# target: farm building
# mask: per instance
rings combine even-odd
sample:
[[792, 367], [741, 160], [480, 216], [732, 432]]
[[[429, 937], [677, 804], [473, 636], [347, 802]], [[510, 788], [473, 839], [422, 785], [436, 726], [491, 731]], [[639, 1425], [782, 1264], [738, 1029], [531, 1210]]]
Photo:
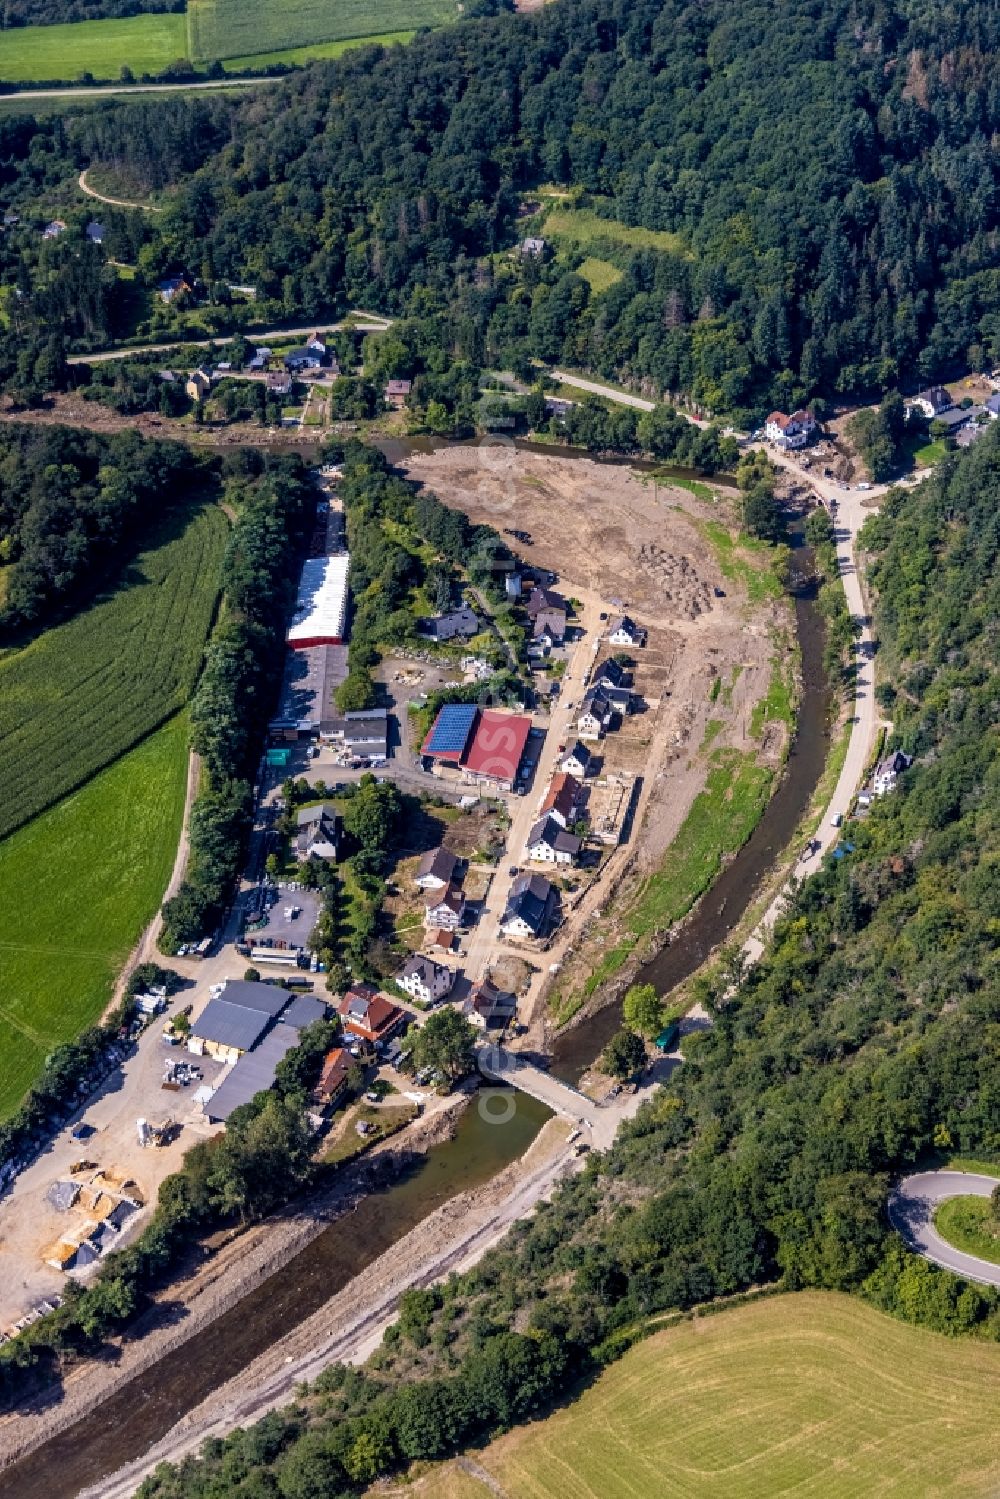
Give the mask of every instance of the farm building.
[[252, 981], [230, 980], [219, 995], [211, 999], [200, 1016], [192, 1025], [188, 1048], [198, 1054], [205, 1054], [224, 1062], [233, 1062], [253, 1048], [289, 1001], [289, 992], [283, 988]]
[[302, 649], [316, 646], [341, 644], [345, 638], [348, 596], [349, 554], [341, 553], [336, 555], [309, 559], [303, 564], [295, 611], [287, 633], [287, 642], [292, 649]]
[[531, 720], [527, 716], [490, 709], [481, 710], [471, 704], [448, 704], [442, 707], [422, 747], [422, 754], [438, 762], [461, 770], [467, 779], [490, 784], [500, 789], [513, 790], [531, 731]]

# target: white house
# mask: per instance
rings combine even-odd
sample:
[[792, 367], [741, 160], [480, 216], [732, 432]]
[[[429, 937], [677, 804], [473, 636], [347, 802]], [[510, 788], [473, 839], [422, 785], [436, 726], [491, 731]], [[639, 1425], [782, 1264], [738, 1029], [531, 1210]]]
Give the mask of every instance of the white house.
[[461, 925], [465, 910], [465, 900], [461, 891], [454, 887], [450, 887], [440, 897], [425, 906], [425, 925], [431, 929], [442, 929], [446, 931], [455, 931]]
[[912, 762], [912, 758], [898, 749], [879, 763], [874, 774], [873, 788], [876, 796], [881, 796], [889, 793], [894, 790], [899, 773], [907, 769]]
[[581, 840], [567, 831], [550, 815], [536, 823], [529, 833], [526, 846], [527, 858], [533, 862], [542, 862], [560, 864], [574, 864], [580, 852]]
[[413, 954], [394, 977], [397, 984], [414, 999], [426, 1004], [433, 1004], [450, 992], [454, 982], [454, 975], [448, 967], [420, 954]]
[[507, 906], [499, 927], [502, 935], [515, 938], [538, 938], [544, 935], [555, 914], [558, 897], [555, 887], [541, 875], [524, 873], [513, 880]]
[[420, 888], [427, 891], [444, 890], [450, 886], [458, 863], [456, 855], [443, 846], [424, 854], [419, 864], [415, 878], [415, 884]]
[[500, 990], [488, 980], [483, 979], [472, 988], [462, 1007], [462, 1013], [471, 1024], [484, 1031], [488, 1026], [503, 1025], [516, 1014], [516, 999], [514, 994]]
[[569, 749], [560, 762], [560, 769], [564, 772], [579, 778], [586, 778], [592, 771], [594, 758], [593, 754], [579, 739]]
[[582, 738], [596, 740], [602, 737], [611, 723], [613, 712], [611, 705], [605, 697], [596, 691], [589, 691], [583, 699], [577, 721], [577, 730]]
[[776, 411], [770, 414], [765, 424], [765, 437], [783, 450], [803, 448], [816, 429], [816, 421], [806, 409], [800, 409], [789, 415]]
[[943, 386], [935, 386], [920, 392], [908, 403], [907, 410], [916, 410], [928, 419], [932, 419], [951, 409], [954, 403], [948, 391]]
[[645, 645], [647, 633], [645, 629], [636, 625], [634, 621], [626, 615], [611, 620], [607, 636], [609, 643], [624, 647]]

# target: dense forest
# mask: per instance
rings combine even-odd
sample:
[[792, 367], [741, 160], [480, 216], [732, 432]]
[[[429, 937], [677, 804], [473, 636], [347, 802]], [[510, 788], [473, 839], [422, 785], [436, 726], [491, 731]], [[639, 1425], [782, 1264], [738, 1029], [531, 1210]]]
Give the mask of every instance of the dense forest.
[[8, 425], [0, 429], [0, 561], [4, 583], [0, 613], [0, 641], [13, 630], [47, 624], [59, 614], [78, 607], [92, 598], [126, 553], [158, 521], [164, 509], [189, 495], [197, 466], [189, 450], [176, 442], [147, 441], [130, 431], [107, 438], [77, 429]]
[[146, 1499], [346, 1495], [411, 1460], [434, 1458], [523, 1418], [625, 1348], [650, 1315], [773, 1282], [790, 1288], [820, 1286], [858, 1293], [888, 1312], [948, 1333], [1000, 1338], [1000, 1293], [963, 1282], [906, 1252], [885, 1221], [885, 1200], [891, 1178], [931, 1151], [1000, 1158], [1000, 1006], [994, 932], [1000, 845], [1000, 684], [995, 655], [1000, 529], [1000, 428], [912, 492], [895, 491], [867, 530], [878, 619], [896, 737], [916, 758], [897, 790], [849, 827], [849, 850], [802, 886], [765, 957], [725, 999], [733, 969], [699, 983], [714, 1024], [684, 1041], [684, 1064], [600, 1157], [472, 1271], [438, 1288], [407, 1293], [398, 1323], [366, 1372], [333, 1368], [291, 1409], [208, 1447], [201, 1460], [159, 1470], [140, 1490]]
[[[885, 388], [1000, 359], [997, 160], [990, 143], [1000, 123], [1000, 12], [987, 0], [754, 0], [575, 0], [523, 16], [502, 15], [463, 23], [460, 30], [420, 36], [407, 48], [363, 49], [240, 99], [122, 105], [66, 121], [7, 124], [0, 189], [23, 206], [39, 182], [93, 160], [112, 167], [139, 188], [168, 187], [166, 211], [142, 217], [138, 265], [150, 278], [188, 267], [205, 281], [252, 282], [267, 313], [305, 319], [350, 304], [448, 319], [451, 357], [522, 369], [529, 357], [570, 362], [691, 396], [711, 409], [744, 412], [846, 390]], [[520, 238], [519, 207], [541, 183], [568, 183], [597, 217], [668, 233], [670, 248], [594, 242], [623, 274], [598, 293], [575, 270], [579, 251], [525, 260], [505, 254]], [[31, 276], [0, 361], [14, 366], [13, 333], [45, 335], [53, 325], [51, 275]], [[7, 236], [5, 278], [17, 257], [42, 255], [28, 232]]]

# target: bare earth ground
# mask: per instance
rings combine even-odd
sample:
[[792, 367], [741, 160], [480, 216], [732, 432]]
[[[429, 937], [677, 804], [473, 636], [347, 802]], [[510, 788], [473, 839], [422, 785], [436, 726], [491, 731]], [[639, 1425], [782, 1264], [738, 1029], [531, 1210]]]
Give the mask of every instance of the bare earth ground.
[[[519, 549], [526, 562], [556, 572], [561, 593], [598, 599], [606, 613], [623, 607], [650, 632], [647, 647], [635, 653], [635, 684], [648, 706], [599, 744], [603, 773], [626, 772], [643, 778], [634, 831], [628, 844], [612, 853], [599, 880], [573, 909], [545, 957], [563, 964], [559, 985], [568, 994], [590, 974], [607, 942], [607, 933], [594, 931], [591, 943], [580, 942], [581, 932], [625, 880], [634, 885], [658, 867], [706, 779], [710, 755], [722, 747], [757, 753], [762, 763], [778, 768], [785, 750], [785, 732], [777, 725], [760, 740], [751, 735], [752, 708], [766, 694], [776, 659], [788, 670], [794, 648], [788, 600], [750, 603], [741, 585], [723, 576], [716, 553], [702, 526], [708, 521], [730, 522], [732, 501], [719, 491], [712, 503], [624, 466], [532, 452], [497, 443], [479, 448], [453, 447], [410, 457], [405, 471], [476, 522], [528, 530], [533, 544]], [[541, 1040], [546, 982], [536, 984], [529, 1034], [533, 1045]], [[717, 676], [725, 688], [713, 702], [710, 694]], [[705, 738], [709, 720], [721, 725]]]

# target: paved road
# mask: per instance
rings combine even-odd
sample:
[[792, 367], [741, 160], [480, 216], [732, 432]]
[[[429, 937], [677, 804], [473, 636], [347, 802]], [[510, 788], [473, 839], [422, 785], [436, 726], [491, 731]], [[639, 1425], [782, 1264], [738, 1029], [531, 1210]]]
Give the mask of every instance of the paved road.
[[102, 98], [114, 95], [140, 95], [155, 93], [202, 90], [243, 88], [280, 81], [277, 76], [270, 77], [262, 76], [251, 78], [232, 78], [160, 84], [117, 84], [105, 86], [67, 87], [21, 91], [0, 95], [0, 104], [5, 99], [15, 99], [40, 100], [58, 98], [81, 99]]
[[938, 1233], [933, 1224], [934, 1211], [943, 1202], [958, 1195], [988, 1198], [1000, 1183], [1000, 1179], [982, 1175], [952, 1171], [941, 1171], [912, 1175], [902, 1180], [889, 1199], [888, 1213], [891, 1224], [902, 1236], [911, 1250], [957, 1275], [984, 1284], [1000, 1287], [1000, 1266], [962, 1252], [951, 1245]]
[[[68, 356], [67, 364], [90, 364], [126, 358], [135, 355], [168, 352], [177, 348], [222, 346], [233, 342], [238, 335], [217, 335], [209, 339], [179, 339], [168, 342], [131, 347], [119, 346], [90, 353]], [[242, 335], [251, 343], [264, 342], [269, 339], [304, 338], [315, 332], [320, 333], [336, 332], [348, 325], [344, 319], [331, 323], [289, 328], [272, 328], [267, 330], [248, 332]], [[385, 332], [393, 320], [358, 309], [351, 312], [350, 317], [366, 320], [353, 322], [350, 326], [362, 332]]]

